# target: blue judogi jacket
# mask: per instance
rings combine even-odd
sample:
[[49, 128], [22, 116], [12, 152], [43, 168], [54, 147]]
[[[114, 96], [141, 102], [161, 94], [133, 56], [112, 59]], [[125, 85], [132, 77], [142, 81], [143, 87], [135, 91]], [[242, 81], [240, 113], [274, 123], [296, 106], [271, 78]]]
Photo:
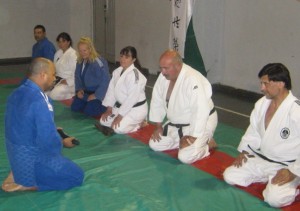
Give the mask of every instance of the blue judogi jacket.
[[8, 157], [14, 177], [15, 183], [28, 187], [38, 187], [39, 190], [60, 190], [67, 189], [82, 183], [83, 177], [83, 172], [76, 164], [61, 155], [62, 141], [57, 131], [54, 121], [54, 117], [53, 108], [47, 97], [37, 85], [28, 78], [24, 83], [11, 94], [8, 99], [5, 116], [5, 138]]
[[84, 69], [83, 67], [83, 63], [77, 63], [75, 73], [75, 88], [76, 92], [80, 90], [83, 90], [87, 92], [94, 93], [95, 93], [96, 98], [101, 101], [104, 99], [110, 80], [109, 70], [107, 61], [104, 58], [100, 57], [102, 58], [98, 58], [93, 62], [88, 62], [84, 65]]
[[53, 44], [46, 38], [43, 38], [45, 39], [39, 41], [33, 45], [32, 52], [32, 57], [33, 59], [39, 57], [47, 58], [48, 59], [52, 61], [54, 60], [54, 55], [56, 51], [56, 50]]

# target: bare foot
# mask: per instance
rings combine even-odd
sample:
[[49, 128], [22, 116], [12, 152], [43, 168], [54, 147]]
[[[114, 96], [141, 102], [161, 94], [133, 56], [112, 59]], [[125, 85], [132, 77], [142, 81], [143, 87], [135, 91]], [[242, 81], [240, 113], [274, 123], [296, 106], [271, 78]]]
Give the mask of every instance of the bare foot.
[[217, 146], [217, 144], [213, 138], [212, 137], [208, 143], [209, 149], [210, 150], [215, 149]]
[[38, 189], [35, 187], [25, 187], [21, 185], [19, 185], [15, 183], [9, 183], [11, 184], [7, 184], [3, 185], [5, 184], [2, 185], [2, 189], [6, 192], [24, 191], [33, 191]]
[[12, 172], [10, 172], [8, 176], [4, 181], [2, 185], [2, 189], [6, 192], [24, 191], [34, 190], [38, 190], [37, 189], [36, 187], [25, 187], [14, 182], [14, 180]]
[[13, 175], [11, 170], [7, 177], [3, 182], [2, 186], [3, 188], [3, 185], [7, 184], [14, 183], [14, 180]]

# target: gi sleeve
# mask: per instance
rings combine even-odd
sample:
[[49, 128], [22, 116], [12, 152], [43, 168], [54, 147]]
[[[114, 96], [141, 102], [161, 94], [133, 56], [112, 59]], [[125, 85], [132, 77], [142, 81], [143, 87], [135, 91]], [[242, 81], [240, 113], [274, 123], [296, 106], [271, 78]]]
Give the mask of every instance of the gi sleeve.
[[99, 78], [99, 85], [96, 90], [95, 93], [96, 98], [102, 101], [103, 101], [104, 98], [107, 91], [110, 80], [109, 70], [107, 61], [103, 59], [101, 59], [102, 65], [98, 64], [97, 65], [98, 71], [96, 71], [96, 77]]
[[188, 104], [189, 102], [189, 108], [191, 112], [190, 121], [190, 130], [189, 134], [194, 137], [195, 137], [202, 139], [203, 137], [203, 141], [207, 141], [205, 136], [205, 131], [210, 111], [210, 107], [209, 103], [211, 99], [210, 98], [206, 92], [204, 85], [204, 83], [202, 83], [197, 80], [192, 79], [194, 80], [187, 80], [188, 85], [187, 83], [186, 85], [187, 89]]
[[80, 64], [81, 63], [77, 63], [75, 71], [75, 90], [76, 92], [82, 89], [84, 89], [83, 84], [81, 78], [81, 73], [82, 63]]
[[288, 169], [294, 174], [299, 177], [300, 177], [300, 154], [296, 161], [288, 166]]
[[[296, 128], [297, 134], [297, 140], [299, 144], [297, 144], [299, 145], [295, 148], [300, 149], [300, 106], [297, 102], [297, 105], [295, 105], [294, 109], [290, 116], [291, 116], [291, 120]], [[295, 162], [291, 163], [288, 167], [289, 170], [294, 174], [299, 177], [300, 177], [300, 151], [298, 150], [296, 150], [296, 152], [298, 151], [298, 155]]]
[[52, 43], [49, 41], [44, 43], [46, 44], [45, 45], [43, 49], [43, 53], [44, 57], [52, 61], [54, 60], [54, 57], [56, 50]]
[[162, 123], [166, 115], [166, 97], [164, 93], [165, 85], [169, 82], [162, 77], [164, 77], [161, 73], [155, 83], [152, 94], [152, 99], [151, 99], [149, 115], [149, 120], [156, 123]]
[[62, 147], [62, 141], [60, 137], [57, 132], [53, 117], [53, 111], [50, 111], [48, 106], [46, 102], [43, 98], [42, 100], [35, 103], [33, 105], [31, 109], [34, 111], [35, 119], [35, 127], [36, 133], [35, 142], [38, 148], [45, 153], [54, 154], [60, 153], [60, 151]]
[[238, 151], [242, 152], [243, 150], [248, 152], [249, 154], [253, 154], [252, 150], [248, 147], [248, 145], [253, 149], [259, 149], [261, 144], [262, 138], [259, 133], [258, 131], [259, 131], [258, 127], [259, 127], [257, 118], [259, 118], [259, 109], [261, 106], [261, 101], [260, 101], [255, 104], [255, 107], [251, 113], [250, 118], [250, 124], [247, 129], [243, 137], [242, 138], [240, 143], [238, 147]]
[[64, 67], [65, 71], [66, 78], [65, 76], [65, 78], [67, 82], [68, 86], [74, 86], [74, 77], [76, 66], [76, 60], [77, 58], [75, 50], [74, 52], [70, 53], [67, 58], [67, 60], [66, 67]]
[[104, 99], [102, 103], [104, 106], [109, 107], [107, 106], [113, 107], [116, 102], [115, 93], [115, 88], [117, 77], [117, 69], [113, 71], [113, 76], [109, 83], [109, 85]]

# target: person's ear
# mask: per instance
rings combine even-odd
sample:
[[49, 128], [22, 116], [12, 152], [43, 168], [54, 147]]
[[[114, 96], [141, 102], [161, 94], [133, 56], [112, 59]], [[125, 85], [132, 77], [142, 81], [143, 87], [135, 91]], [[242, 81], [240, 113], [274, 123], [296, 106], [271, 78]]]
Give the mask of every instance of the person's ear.
[[284, 88], [285, 86], [285, 82], [281, 81], [280, 82], [280, 88]]

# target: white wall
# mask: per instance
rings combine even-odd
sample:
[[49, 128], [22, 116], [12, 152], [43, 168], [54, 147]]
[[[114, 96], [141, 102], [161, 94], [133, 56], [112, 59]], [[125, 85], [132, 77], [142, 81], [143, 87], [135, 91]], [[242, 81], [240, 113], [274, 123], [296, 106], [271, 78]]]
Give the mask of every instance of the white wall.
[[[70, 13], [66, 15], [68, 15], [70, 19], [69, 27], [70, 33], [74, 42], [73, 46], [75, 50], [77, 47], [77, 43], [82, 36], [87, 36], [91, 38], [93, 38], [93, 5], [92, 0], [66, 0], [69, 1], [70, 9]], [[60, 2], [63, 1], [67, 1], [65, 0], [60, 0]]]
[[[225, 45], [226, 53], [228, 56], [228, 62], [226, 62], [224, 77], [222, 81], [225, 84], [235, 83], [237, 87], [244, 89], [257, 90], [258, 83], [256, 79], [258, 71], [267, 63], [272, 62], [281, 62], [289, 68], [294, 82], [294, 90], [299, 97], [300, 91], [300, 85], [296, 86], [296, 82], [300, 79], [299, 64], [300, 53], [299, 42], [300, 33], [299, 20], [299, 14], [300, 4], [296, 1], [291, 0], [287, 1], [277, 0], [258, 0], [252, 1], [242, 0], [230, 0], [226, 6], [226, 11], [228, 11], [225, 22], [225, 40], [228, 41]], [[245, 76], [241, 79], [233, 77], [234, 75]], [[233, 10], [232, 5], [239, 5], [238, 9]], [[240, 9], [243, 13], [234, 12]], [[227, 77], [229, 73], [231, 77]]]
[[296, 0], [224, 0], [197, 0], [195, 7], [195, 14], [198, 21], [194, 26], [202, 55], [206, 66], [210, 71], [208, 75], [209, 80], [214, 83], [219, 82], [222, 84], [252, 91], [259, 92], [259, 83], [257, 77], [258, 71], [266, 64], [272, 62], [280, 62], [286, 65], [291, 72], [293, 84], [293, 92], [300, 97], [300, 85], [298, 82], [300, 79], [299, 63], [300, 53], [300, 29], [299, 25], [300, 13], [300, 3]]
[[224, 17], [225, 13], [224, 10], [224, 6], [226, 1], [222, 0], [196, 0], [193, 11], [193, 25], [198, 44], [203, 60], [206, 69], [208, 73], [207, 76], [211, 83], [217, 83], [221, 81], [223, 77], [223, 71], [225, 63], [224, 44]]
[[[300, 47], [300, 29], [299, 25], [300, 15], [300, 2], [296, 0], [196, 0], [194, 8], [194, 27], [199, 47], [206, 67], [208, 71], [208, 79], [213, 83], [219, 83], [237, 88], [259, 92], [259, 83], [257, 77], [258, 71], [266, 64], [270, 62], [283, 62], [290, 70], [295, 94], [300, 98], [300, 73], [299, 69]], [[84, 35], [93, 37], [92, 17], [92, 0], [25, 0], [21, 1], [15, 0], [0, 0], [0, 38], [1, 42], [0, 59], [8, 58], [27, 57], [31, 56], [31, 47], [34, 42], [33, 35], [33, 26], [39, 23], [46, 25], [48, 38], [53, 42], [59, 32], [64, 31], [71, 33], [75, 44], [80, 37]], [[151, 73], [158, 71], [158, 60], [160, 55], [168, 46], [170, 12], [170, 0], [115, 0], [116, 11], [115, 30], [116, 35], [115, 52], [117, 61], [120, 49], [127, 45], [132, 45], [137, 48], [142, 66], [149, 68]]]
[[48, 39], [56, 45], [55, 39], [58, 34], [63, 31], [70, 33], [75, 44], [81, 35], [85, 35], [92, 36], [92, 31], [91, 0], [25, 0], [20, 1], [18, 0], [0, 0], [0, 38], [1, 42], [0, 55], [0, 59], [26, 57], [31, 57], [31, 52], [32, 46], [35, 42], [33, 35], [33, 29], [35, 25], [40, 24], [45, 25]]
[[115, 30], [116, 36], [116, 60], [119, 60], [119, 53], [122, 48], [128, 45], [134, 46], [137, 50], [139, 59], [143, 67], [148, 68], [150, 72], [155, 73], [159, 70], [158, 65], [158, 60], [162, 52], [168, 48], [169, 30], [169, 23], [171, 16], [171, 9], [169, 0], [116, 0], [116, 17], [115, 22], [116, 26]]

